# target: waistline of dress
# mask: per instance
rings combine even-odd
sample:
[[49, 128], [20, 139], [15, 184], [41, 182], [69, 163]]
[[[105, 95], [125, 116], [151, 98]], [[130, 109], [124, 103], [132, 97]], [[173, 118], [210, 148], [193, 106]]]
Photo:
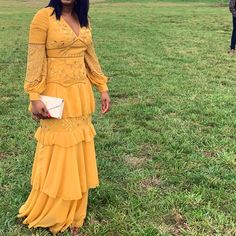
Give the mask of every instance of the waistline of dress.
[[70, 51], [64, 50], [47, 50], [46, 55], [47, 58], [82, 58], [84, 57], [84, 53], [80, 52], [77, 51], [79, 50], [72, 51], [74, 50], [68, 50]]
[[47, 59], [61, 59], [76, 58], [83, 58], [83, 56], [81, 55], [75, 55], [71, 56], [46, 56]]
[[73, 56], [56, 56], [58, 57], [54, 56], [48, 56], [45, 58], [50, 59], [62, 59], [75, 58], [81, 58], [79, 57], [83, 58], [83, 56], [80, 56], [77, 55]]

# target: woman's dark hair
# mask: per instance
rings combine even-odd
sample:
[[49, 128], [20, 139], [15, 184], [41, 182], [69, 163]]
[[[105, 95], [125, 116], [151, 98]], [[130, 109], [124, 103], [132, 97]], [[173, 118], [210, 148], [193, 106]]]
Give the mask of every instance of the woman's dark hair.
[[[79, 21], [81, 26], [88, 26], [88, 18], [89, 4], [89, 0], [75, 0], [74, 12], [75, 12], [78, 17]], [[47, 7], [53, 7], [54, 9], [53, 14], [55, 13], [57, 21], [58, 19], [59, 21], [61, 16], [62, 10], [62, 5], [61, 0], [50, 0], [49, 5], [48, 3]]]

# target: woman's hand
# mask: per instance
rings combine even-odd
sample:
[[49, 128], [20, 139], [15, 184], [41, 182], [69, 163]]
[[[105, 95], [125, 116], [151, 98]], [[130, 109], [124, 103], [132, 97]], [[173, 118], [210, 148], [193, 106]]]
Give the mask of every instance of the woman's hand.
[[101, 93], [101, 102], [102, 104], [101, 111], [103, 114], [109, 111], [110, 109], [110, 98], [108, 92], [109, 91], [105, 91]]
[[44, 119], [49, 118], [51, 117], [44, 103], [40, 100], [33, 100], [31, 101], [32, 109], [32, 118], [37, 121], [40, 119]]

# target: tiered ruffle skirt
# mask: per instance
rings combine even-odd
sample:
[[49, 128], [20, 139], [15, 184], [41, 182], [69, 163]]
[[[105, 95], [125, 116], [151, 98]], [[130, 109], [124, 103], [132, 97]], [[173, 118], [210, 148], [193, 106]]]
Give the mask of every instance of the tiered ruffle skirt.
[[64, 118], [59, 120], [55, 119], [41, 119], [40, 124], [34, 136], [37, 141], [32, 170], [31, 181], [32, 189], [25, 203], [20, 207], [18, 217], [26, 217], [23, 222], [30, 228], [42, 227], [47, 228], [54, 234], [65, 231], [69, 227], [82, 227], [86, 214], [88, 197], [88, 189], [99, 186], [99, 182], [94, 142], [95, 130], [91, 120], [91, 114], [85, 116]]

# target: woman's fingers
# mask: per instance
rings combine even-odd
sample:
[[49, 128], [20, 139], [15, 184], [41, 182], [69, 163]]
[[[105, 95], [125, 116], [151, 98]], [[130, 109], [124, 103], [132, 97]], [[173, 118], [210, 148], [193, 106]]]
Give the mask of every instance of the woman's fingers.
[[104, 98], [102, 101], [102, 112], [103, 114], [106, 108], [106, 100]]
[[38, 120], [42, 119], [46, 119], [50, 117], [51, 117], [49, 113], [43, 108], [37, 113], [32, 113], [32, 117], [33, 119], [38, 121]]
[[110, 110], [110, 100], [108, 98], [106, 101], [106, 112]]
[[102, 113], [105, 113], [109, 111], [110, 107], [110, 100], [108, 99], [103, 99], [102, 102]]
[[36, 121], [39, 121], [39, 119], [37, 115], [33, 113], [32, 114], [32, 119]]
[[103, 114], [109, 111], [110, 109], [110, 99], [109, 95], [107, 91], [103, 91], [105, 92], [102, 92], [101, 97], [102, 104], [102, 108], [101, 109]]
[[34, 120], [45, 119], [49, 118], [51, 117], [44, 103], [40, 100], [36, 100], [34, 101], [33, 99], [32, 104], [32, 117]]
[[44, 105], [41, 110], [42, 119], [43, 119], [51, 117], [50, 114], [45, 105]]

